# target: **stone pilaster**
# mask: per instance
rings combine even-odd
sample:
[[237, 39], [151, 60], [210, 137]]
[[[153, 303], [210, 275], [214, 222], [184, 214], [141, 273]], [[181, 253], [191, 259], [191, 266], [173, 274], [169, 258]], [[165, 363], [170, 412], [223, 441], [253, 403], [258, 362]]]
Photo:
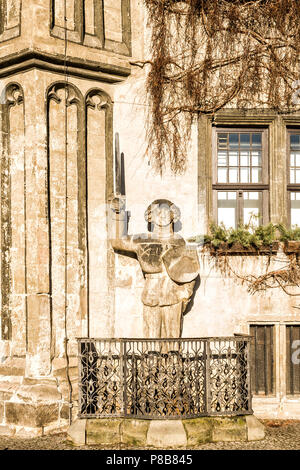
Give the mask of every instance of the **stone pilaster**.
[[270, 185], [270, 193], [269, 197], [270, 203], [270, 221], [274, 223], [284, 223], [286, 226], [288, 222], [287, 217], [287, 182], [286, 135], [286, 126], [280, 116], [277, 116], [271, 124], [270, 127], [269, 158], [270, 164], [270, 173], [269, 177]]
[[28, 297], [27, 348], [26, 373], [29, 376], [49, 374], [50, 368], [51, 346], [52, 331], [50, 305], [49, 250], [49, 231], [47, 173], [48, 169], [47, 158], [47, 134], [45, 96], [45, 85], [41, 77], [36, 71], [28, 72], [26, 83], [24, 85], [24, 92], [26, 96], [27, 104], [25, 111], [26, 145], [25, 144], [26, 176], [26, 272]]

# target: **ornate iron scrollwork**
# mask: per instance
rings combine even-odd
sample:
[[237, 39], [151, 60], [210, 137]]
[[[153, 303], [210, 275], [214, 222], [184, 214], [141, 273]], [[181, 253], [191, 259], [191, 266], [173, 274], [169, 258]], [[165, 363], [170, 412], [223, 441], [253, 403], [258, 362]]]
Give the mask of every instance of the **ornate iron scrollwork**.
[[248, 365], [249, 339], [245, 337], [227, 338], [134, 340], [84, 339], [79, 340], [79, 402], [79, 417], [92, 417], [117, 416], [150, 419], [193, 418], [198, 416], [252, 414], [249, 384], [249, 369]]

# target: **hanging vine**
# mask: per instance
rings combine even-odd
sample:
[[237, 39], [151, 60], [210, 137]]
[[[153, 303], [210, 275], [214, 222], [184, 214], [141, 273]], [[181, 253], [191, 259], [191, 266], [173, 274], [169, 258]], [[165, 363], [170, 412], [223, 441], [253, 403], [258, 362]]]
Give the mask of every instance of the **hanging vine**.
[[[235, 268], [233, 266], [229, 256], [216, 256], [214, 259], [214, 266], [226, 277], [232, 277], [236, 282], [247, 286], [247, 291], [252, 295], [261, 292], [265, 292], [271, 289], [279, 289], [289, 296], [292, 297], [300, 297], [300, 269], [298, 256], [294, 254], [287, 256], [287, 257], [282, 268], [269, 271], [269, 268], [271, 264], [271, 255], [267, 255], [266, 272], [260, 275], [248, 274], [244, 274]], [[273, 262], [275, 258], [273, 255]]]
[[174, 173], [185, 172], [187, 159], [187, 146], [190, 139], [192, 123], [195, 116], [202, 114], [214, 115], [217, 111], [227, 106], [241, 109], [258, 108], [270, 108], [282, 114], [296, 110], [295, 94], [299, 88], [300, 16], [300, 1], [294, 0], [144, 0], [148, 15], [148, 22], [151, 29], [151, 60], [136, 64], [144, 67], [147, 63], [150, 67], [147, 79], [147, 87], [150, 113], [148, 121], [148, 149], [155, 167], [162, 173], [168, 164]]

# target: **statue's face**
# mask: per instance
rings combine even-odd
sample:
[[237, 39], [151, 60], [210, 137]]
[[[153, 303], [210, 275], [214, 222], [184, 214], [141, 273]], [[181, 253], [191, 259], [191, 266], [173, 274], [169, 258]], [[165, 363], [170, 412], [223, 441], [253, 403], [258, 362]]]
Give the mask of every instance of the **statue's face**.
[[152, 215], [151, 219], [152, 223], [161, 227], [167, 226], [171, 224], [173, 221], [173, 215], [168, 206], [166, 205], [158, 206], [157, 204], [152, 210]]

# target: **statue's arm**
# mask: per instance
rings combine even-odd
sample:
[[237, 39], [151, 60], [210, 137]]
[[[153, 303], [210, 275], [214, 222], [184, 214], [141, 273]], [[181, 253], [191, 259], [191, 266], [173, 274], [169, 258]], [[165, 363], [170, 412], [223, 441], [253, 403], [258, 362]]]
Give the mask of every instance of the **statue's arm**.
[[125, 210], [125, 205], [123, 201], [119, 198], [115, 198], [111, 204], [110, 211], [109, 230], [109, 234], [110, 244], [114, 250], [120, 250], [130, 252], [136, 252], [135, 245], [133, 239], [133, 237], [128, 235], [127, 230], [127, 214]]
[[132, 240], [132, 236], [127, 235], [127, 236], [120, 238], [110, 239], [110, 243], [112, 247], [114, 250], [118, 250], [130, 252], [136, 252], [134, 244]]

